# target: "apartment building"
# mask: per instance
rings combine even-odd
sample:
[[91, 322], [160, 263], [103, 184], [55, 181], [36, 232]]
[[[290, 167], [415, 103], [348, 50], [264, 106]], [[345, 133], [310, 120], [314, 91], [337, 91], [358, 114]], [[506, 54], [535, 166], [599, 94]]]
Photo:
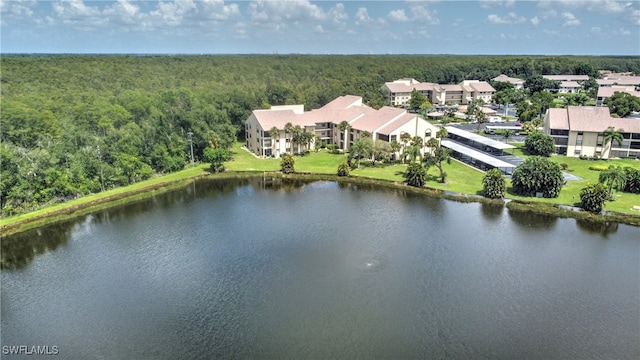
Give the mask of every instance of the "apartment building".
[[[585, 156], [602, 158], [629, 157], [640, 158], [640, 119], [626, 118], [612, 118], [607, 107], [570, 106], [565, 109], [555, 108], [548, 109], [544, 119], [544, 133], [553, 137], [557, 154], [575, 157]], [[616, 142], [605, 144], [604, 133], [610, 126], [621, 133], [624, 139], [621, 145]]]
[[505, 82], [513, 84], [516, 90], [520, 90], [524, 89], [524, 80], [517, 78], [510, 77], [503, 74], [500, 75], [492, 79], [493, 82]]
[[[294, 126], [298, 125], [305, 131], [314, 133], [316, 137], [309, 147], [314, 149], [318, 141], [328, 144], [333, 144], [342, 149], [347, 149], [365, 133], [370, 134], [373, 140], [388, 142], [396, 141], [400, 142], [400, 135], [407, 133], [413, 136], [421, 136], [425, 142], [436, 134], [438, 128], [415, 114], [410, 114], [406, 110], [387, 106], [377, 110], [363, 104], [361, 96], [345, 95], [335, 99], [321, 108], [305, 112], [302, 105], [280, 106], [275, 106], [267, 110], [254, 110], [246, 121], [245, 126], [247, 136], [245, 144], [248, 150], [260, 157], [278, 157], [287, 152], [297, 152], [303, 150], [298, 144], [291, 144], [291, 135], [285, 133], [285, 126], [289, 123]], [[349, 129], [345, 131], [340, 130], [340, 125], [344, 120], [349, 124]], [[271, 131], [275, 126], [277, 133]]]
[[616, 85], [608, 87], [599, 87], [598, 90], [596, 102], [596, 106], [603, 106], [604, 100], [612, 96], [617, 92], [627, 93], [633, 96], [640, 98], [640, 91], [636, 91], [634, 86], [621, 86]]
[[490, 103], [495, 90], [490, 84], [484, 81], [474, 80], [466, 80], [458, 84], [449, 84], [421, 83], [414, 79], [405, 78], [390, 82], [385, 83], [381, 89], [386, 95], [386, 104], [393, 106], [404, 106], [408, 105], [413, 89], [417, 90], [434, 105], [464, 104], [468, 104], [477, 99], [481, 99], [486, 103]]

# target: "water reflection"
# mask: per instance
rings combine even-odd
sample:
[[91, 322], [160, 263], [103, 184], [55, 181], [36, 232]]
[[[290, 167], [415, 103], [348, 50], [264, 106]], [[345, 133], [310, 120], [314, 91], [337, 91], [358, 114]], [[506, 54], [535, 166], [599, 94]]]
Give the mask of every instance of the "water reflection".
[[22, 268], [31, 262], [35, 257], [58, 248], [58, 247], [67, 243], [71, 232], [75, 225], [82, 222], [76, 221], [70, 221], [47, 226], [41, 229], [33, 229], [8, 237], [3, 237], [0, 242], [1, 244], [1, 257], [0, 268], [14, 270]]
[[536, 231], [539, 229], [550, 229], [554, 228], [558, 220], [558, 217], [549, 215], [533, 213], [531, 212], [509, 209], [508, 213], [513, 222], [519, 226], [525, 229], [531, 229], [532, 231]]
[[504, 210], [504, 204], [481, 203], [481, 213], [483, 217], [487, 220], [495, 221], [498, 220], [502, 217]]
[[596, 222], [588, 220], [576, 220], [577, 227], [583, 232], [589, 234], [598, 234], [605, 238], [609, 238], [609, 234], [615, 234], [618, 230], [619, 224], [616, 222]]

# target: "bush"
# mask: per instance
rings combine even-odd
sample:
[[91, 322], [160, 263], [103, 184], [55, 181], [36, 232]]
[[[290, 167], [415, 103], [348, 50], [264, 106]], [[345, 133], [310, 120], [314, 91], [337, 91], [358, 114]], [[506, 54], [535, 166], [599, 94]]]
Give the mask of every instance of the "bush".
[[590, 212], [599, 213], [603, 208], [609, 196], [608, 190], [600, 183], [593, 184], [589, 183], [585, 188], [581, 189], [580, 194], [581, 201], [583, 209]]
[[566, 171], [568, 168], [568, 164], [566, 163], [561, 163], [560, 166], [562, 167], [563, 171]]
[[529, 134], [525, 140], [525, 146], [529, 154], [543, 156], [547, 157], [554, 153], [555, 147], [554, 141], [552, 137], [544, 134], [538, 131], [535, 131]]
[[565, 182], [560, 165], [546, 158], [538, 156], [534, 156], [527, 159], [515, 169], [512, 175], [512, 185], [515, 193], [522, 196], [535, 196], [540, 192], [544, 198], [557, 198]]
[[405, 181], [408, 185], [416, 187], [421, 187], [425, 185], [426, 179], [426, 175], [427, 171], [421, 163], [417, 162], [410, 162], [404, 174]]
[[506, 183], [504, 178], [502, 174], [499, 170], [494, 168], [488, 171], [483, 178], [483, 192], [485, 197], [493, 199], [500, 199], [504, 198], [505, 193], [506, 189]]
[[608, 169], [608, 166], [600, 165], [589, 166], [589, 170], [598, 171], [603, 171]]
[[343, 161], [343, 162], [339, 164], [337, 171], [337, 175], [340, 176], [349, 176], [350, 168], [347, 162], [345, 161]]
[[640, 194], [640, 169], [629, 167], [625, 167], [626, 183], [623, 191], [636, 194]]
[[280, 165], [281, 167], [281, 171], [286, 174], [289, 174], [295, 172], [294, 166], [295, 162], [295, 161], [294, 157], [290, 154], [284, 154], [281, 159]]
[[225, 170], [224, 166], [224, 162], [230, 160], [231, 158], [230, 152], [228, 150], [219, 148], [211, 148], [209, 147], [204, 150], [203, 154], [206, 161], [211, 163], [211, 168], [212, 172], [222, 172]]

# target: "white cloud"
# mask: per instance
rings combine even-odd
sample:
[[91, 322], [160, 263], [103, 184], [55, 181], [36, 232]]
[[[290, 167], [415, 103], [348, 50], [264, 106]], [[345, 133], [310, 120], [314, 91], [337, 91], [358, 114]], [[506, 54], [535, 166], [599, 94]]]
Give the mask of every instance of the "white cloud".
[[355, 21], [356, 25], [362, 25], [371, 23], [374, 20], [369, 16], [367, 8], [362, 7], [357, 10], [357, 11], [355, 15]]
[[393, 10], [389, 13], [387, 17], [390, 21], [397, 22], [406, 22], [410, 20], [406, 14], [404, 9], [399, 9], [397, 10]]
[[314, 30], [315, 32], [321, 34], [319, 33], [324, 33], [324, 30], [322, 26], [321, 25], [317, 25]]
[[481, 7], [486, 9], [505, 6], [503, 7], [514, 7], [515, 5], [515, 0], [505, 0], [507, 1], [499, 0], [480, 0], [480, 5]]
[[83, 0], [62, 0], [51, 4], [54, 12], [52, 19], [56, 22], [60, 21], [64, 24], [73, 26], [81, 30], [90, 31], [96, 28], [105, 26], [109, 21], [101, 15], [101, 11], [96, 7], [88, 6], [84, 4]]
[[419, 23], [432, 25], [439, 24], [439, 20], [436, 16], [436, 11], [428, 9], [426, 6], [419, 4], [412, 4], [409, 10], [409, 14], [412, 16], [408, 16], [405, 9], [401, 9], [393, 10], [389, 13], [387, 17], [389, 21], [396, 22], [403, 22], [414, 21]]
[[327, 16], [319, 6], [312, 4], [307, 0], [272, 1], [262, 0], [252, 1], [249, 5], [249, 10], [252, 20], [268, 22], [298, 21], [315, 20], [324, 20]]
[[199, 0], [203, 8], [203, 12], [206, 17], [215, 20], [227, 20], [236, 17], [240, 16], [240, 12], [239, 8], [237, 4], [233, 4], [225, 5], [224, 0]]
[[564, 27], [575, 27], [580, 25], [580, 21], [571, 13], [569, 12], [565, 12], [561, 14], [565, 22], [561, 25]]
[[593, 34], [601, 34], [602, 32], [602, 31], [601, 27], [592, 27], [590, 31]]
[[344, 28], [349, 17], [350, 16], [346, 13], [344, 5], [339, 3], [334, 6], [330, 8], [327, 14], [331, 22], [340, 28]]
[[507, 16], [501, 17], [495, 14], [492, 14], [488, 15], [487, 20], [489, 23], [496, 24], [518, 24], [522, 23], [526, 21], [526, 17], [518, 15], [512, 12], [511, 12], [506, 15]]
[[535, 26], [536, 26], [540, 23], [540, 19], [536, 16], [532, 18], [531, 17], [530, 22]]
[[631, 35], [631, 31], [628, 30], [623, 28], [619, 28], [616, 32], [615, 30], [614, 33], [616, 35]]
[[191, 0], [176, 0], [173, 2], [158, 2], [158, 9], [150, 12], [150, 15], [155, 18], [160, 20], [163, 24], [171, 26], [177, 26], [182, 24], [184, 17], [193, 11], [197, 11], [195, 3]]

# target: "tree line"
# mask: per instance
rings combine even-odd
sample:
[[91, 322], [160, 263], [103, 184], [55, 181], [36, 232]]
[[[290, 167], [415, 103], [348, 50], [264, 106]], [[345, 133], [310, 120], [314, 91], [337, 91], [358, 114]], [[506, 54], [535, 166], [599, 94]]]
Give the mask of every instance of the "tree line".
[[512, 76], [528, 77], [538, 74], [590, 73], [602, 68], [615, 71], [640, 73], [640, 60], [632, 57], [463, 56], [318, 56], [284, 55], [148, 56], [122, 55], [5, 55], [1, 56], [0, 197], [1, 216], [6, 216], [32, 210], [41, 206], [133, 183], [161, 173], [168, 173], [185, 168], [191, 161], [191, 144], [195, 161], [226, 157], [226, 153], [206, 149], [228, 150], [235, 141], [244, 137], [244, 122], [252, 110], [283, 104], [304, 104], [307, 110], [321, 107], [338, 96], [352, 94], [361, 96], [368, 105], [378, 108], [384, 105], [384, 96], [380, 90], [384, 82], [406, 77], [446, 84], [469, 79], [488, 80], [502, 73]]

